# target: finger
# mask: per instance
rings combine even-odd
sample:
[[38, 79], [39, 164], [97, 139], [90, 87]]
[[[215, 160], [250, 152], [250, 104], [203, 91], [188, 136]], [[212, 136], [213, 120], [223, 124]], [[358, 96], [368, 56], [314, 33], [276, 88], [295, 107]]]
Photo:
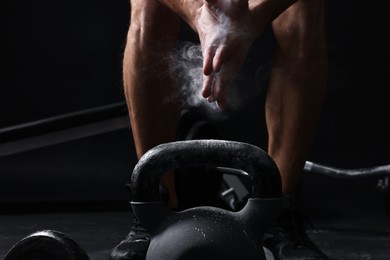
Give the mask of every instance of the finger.
[[210, 94], [207, 99], [210, 103], [215, 101], [217, 98], [217, 97], [215, 93], [215, 88], [218, 83], [219, 80], [216, 74], [213, 74], [213, 76], [210, 83]]
[[216, 74], [217, 73], [220, 71], [225, 58], [226, 57], [227, 49], [225, 45], [221, 45], [216, 51], [213, 60], [213, 70]]
[[233, 82], [233, 72], [234, 71], [225, 69], [223, 70], [217, 74], [217, 79], [215, 82], [213, 89], [213, 94], [214, 100], [218, 101], [218, 106], [222, 109], [226, 109], [228, 104], [228, 96], [230, 88]]
[[221, 94], [223, 90], [223, 85], [221, 83], [222, 80], [221, 75], [217, 74], [217, 76], [214, 81], [213, 84], [212, 95], [214, 99], [213, 101], [218, 100], [221, 96]]
[[204, 58], [203, 65], [203, 74], [207, 76], [209, 76], [213, 71], [213, 61], [215, 54], [215, 47], [211, 46], [207, 48], [203, 55], [203, 60]]
[[206, 98], [212, 97], [214, 76], [212, 75], [210, 76], [204, 76], [203, 79], [202, 95], [205, 99]]
[[228, 103], [226, 99], [220, 99], [216, 101], [217, 105], [217, 107], [221, 109], [222, 110], [226, 110], [228, 107]]
[[215, 81], [212, 97], [214, 98], [212, 100], [209, 96], [208, 100], [209, 102], [213, 102], [216, 101], [216, 103], [217, 107], [223, 110], [224, 110], [227, 108], [228, 104], [226, 94], [226, 90], [225, 86], [222, 82], [223, 80], [219, 77], [217, 77]]

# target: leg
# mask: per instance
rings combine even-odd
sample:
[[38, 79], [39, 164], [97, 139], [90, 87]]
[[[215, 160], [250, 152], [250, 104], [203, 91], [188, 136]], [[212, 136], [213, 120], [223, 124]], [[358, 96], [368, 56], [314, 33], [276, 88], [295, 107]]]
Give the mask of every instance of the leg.
[[314, 136], [317, 124], [326, 94], [327, 64], [327, 59], [325, 25], [325, 5], [324, 0], [315, 1], [307, 0], [299, 0], [272, 22], [277, 44], [273, 70], [271, 75], [269, 88], [266, 101], [266, 117], [269, 136], [269, 145], [268, 150], [280, 169], [282, 181], [283, 192], [287, 194], [294, 193]]
[[[123, 62], [123, 76], [125, 91], [130, 117], [132, 131], [138, 158], [151, 148], [162, 143], [174, 140], [180, 114], [180, 107], [177, 89], [174, 80], [169, 74], [169, 63], [170, 51], [177, 38], [180, 27], [180, 19], [168, 9], [155, 0], [131, 1], [131, 22]], [[169, 206], [173, 207], [177, 206], [172, 174], [165, 174], [162, 178], [162, 185], [171, 192]]]
[[281, 174], [284, 197], [281, 211], [277, 218], [271, 231], [271, 236], [264, 241], [264, 245], [272, 251], [276, 259], [329, 259], [311, 241], [305, 230], [304, 221], [299, 209], [294, 195], [298, 185], [300, 176], [307, 156], [309, 152], [326, 94], [327, 64], [326, 38], [325, 31], [325, 0], [312, 1], [308, 0], [299, 0], [279, 16], [272, 24], [277, 44], [273, 68], [266, 100], [266, 118], [269, 136], [268, 152], [278, 166]]
[[[123, 75], [125, 95], [128, 107], [135, 146], [138, 159], [151, 148], [162, 143], [174, 140], [180, 114], [180, 106], [175, 82], [169, 74], [169, 59], [171, 49], [176, 40], [180, 27], [180, 20], [169, 10], [155, 0], [132, 0], [131, 5], [131, 22], [128, 34], [123, 63]], [[110, 256], [110, 260], [131, 259], [144, 259], [150, 242], [150, 236], [135, 217], [128, 236], [113, 249]], [[174, 185], [174, 177], [171, 173], [162, 175], [161, 184], [170, 192], [169, 207], [177, 207], [177, 200]]]

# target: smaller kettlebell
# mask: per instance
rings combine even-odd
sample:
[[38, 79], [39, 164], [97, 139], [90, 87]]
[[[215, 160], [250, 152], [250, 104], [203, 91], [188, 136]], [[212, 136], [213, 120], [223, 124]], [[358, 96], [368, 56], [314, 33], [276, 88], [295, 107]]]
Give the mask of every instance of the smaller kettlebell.
[[7, 253], [4, 260], [49, 260], [90, 260], [85, 250], [72, 239], [64, 233], [54, 230], [39, 230], [25, 237], [16, 243]]
[[[281, 182], [279, 172], [274, 162], [265, 151], [253, 145], [240, 142], [207, 139], [171, 142], [159, 145], [145, 153], [134, 168], [131, 178], [132, 199], [131, 204], [134, 214], [144, 226], [151, 236], [151, 242], [146, 256], [146, 260], [172, 260], [213, 259], [236, 260], [266, 259], [262, 244], [263, 234], [271, 225], [280, 207], [281, 201]], [[160, 199], [159, 190], [160, 177], [168, 170], [191, 166], [196, 166], [201, 164], [210, 167], [228, 167], [242, 170], [247, 173], [253, 184], [250, 197], [242, 210], [235, 212], [215, 207], [207, 206], [197, 207], [175, 212], [167, 208], [165, 203]]]

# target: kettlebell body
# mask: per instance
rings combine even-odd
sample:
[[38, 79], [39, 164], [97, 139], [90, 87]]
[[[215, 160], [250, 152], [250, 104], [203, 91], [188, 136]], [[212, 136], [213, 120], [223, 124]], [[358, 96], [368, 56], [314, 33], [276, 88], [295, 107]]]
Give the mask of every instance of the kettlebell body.
[[[229, 260], [246, 259], [265, 259], [262, 243], [264, 231], [269, 228], [280, 206], [280, 177], [275, 164], [264, 151], [252, 145], [236, 142], [217, 140], [194, 140], [190, 141], [182, 141], [164, 144], [152, 149], [140, 159], [133, 172], [131, 185], [133, 193], [133, 200], [131, 204], [135, 215], [151, 235], [151, 242], [147, 254], [146, 260], [161, 260], [222, 259]], [[215, 166], [232, 166], [247, 171], [254, 183], [252, 190], [252, 196], [240, 211], [234, 212], [215, 207], [205, 206], [192, 208], [177, 212], [168, 209], [165, 203], [159, 199], [157, 188], [159, 183], [159, 178], [166, 170], [200, 163]]]
[[[146, 228], [151, 234], [152, 238], [146, 258], [147, 260], [156, 259], [178, 259], [176, 260], [208, 259], [212, 256], [227, 260], [240, 259], [265, 259], [264, 252], [262, 246], [263, 233], [271, 223], [280, 205], [280, 199], [259, 199], [251, 198], [240, 212], [233, 212], [218, 208], [205, 206], [188, 209], [180, 212], [167, 211], [165, 203], [161, 202], [132, 203], [132, 207], [135, 215], [139, 217], [146, 224]], [[164, 218], [156, 221], [156, 214], [160, 214], [165, 211]]]

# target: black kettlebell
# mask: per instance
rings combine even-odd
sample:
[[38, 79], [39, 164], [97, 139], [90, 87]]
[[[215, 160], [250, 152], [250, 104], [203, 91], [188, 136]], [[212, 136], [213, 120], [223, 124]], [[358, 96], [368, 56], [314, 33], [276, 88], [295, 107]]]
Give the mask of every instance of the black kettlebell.
[[[139, 161], [135, 167], [131, 179], [131, 186], [133, 195], [131, 205], [135, 215], [151, 235], [151, 242], [146, 256], [146, 260], [211, 259], [237, 260], [266, 259], [262, 245], [263, 234], [270, 226], [280, 206], [281, 200], [281, 184], [279, 172], [273, 160], [262, 149], [246, 143], [220, 140], [190, 140], [162, 144], [148, 151]], [[165, 202], [161, 201], [159, 193], [160, 176], [168, 170], [200, 164], [210, 167], [227, 167], [239, 169], [246, 172], [253, 183], [250, 197], [242, 210], [235, 212], [209, 206], [196, 207], [177, 212], [167, 209]]]
[[84, 249], [79, 246], [76, 242], [64, 233], [54, 230], [40, 230], [42, 231], [37, 231], [25, 237], [14, 245], [7, 253], [3, 260], [90, 260]]

